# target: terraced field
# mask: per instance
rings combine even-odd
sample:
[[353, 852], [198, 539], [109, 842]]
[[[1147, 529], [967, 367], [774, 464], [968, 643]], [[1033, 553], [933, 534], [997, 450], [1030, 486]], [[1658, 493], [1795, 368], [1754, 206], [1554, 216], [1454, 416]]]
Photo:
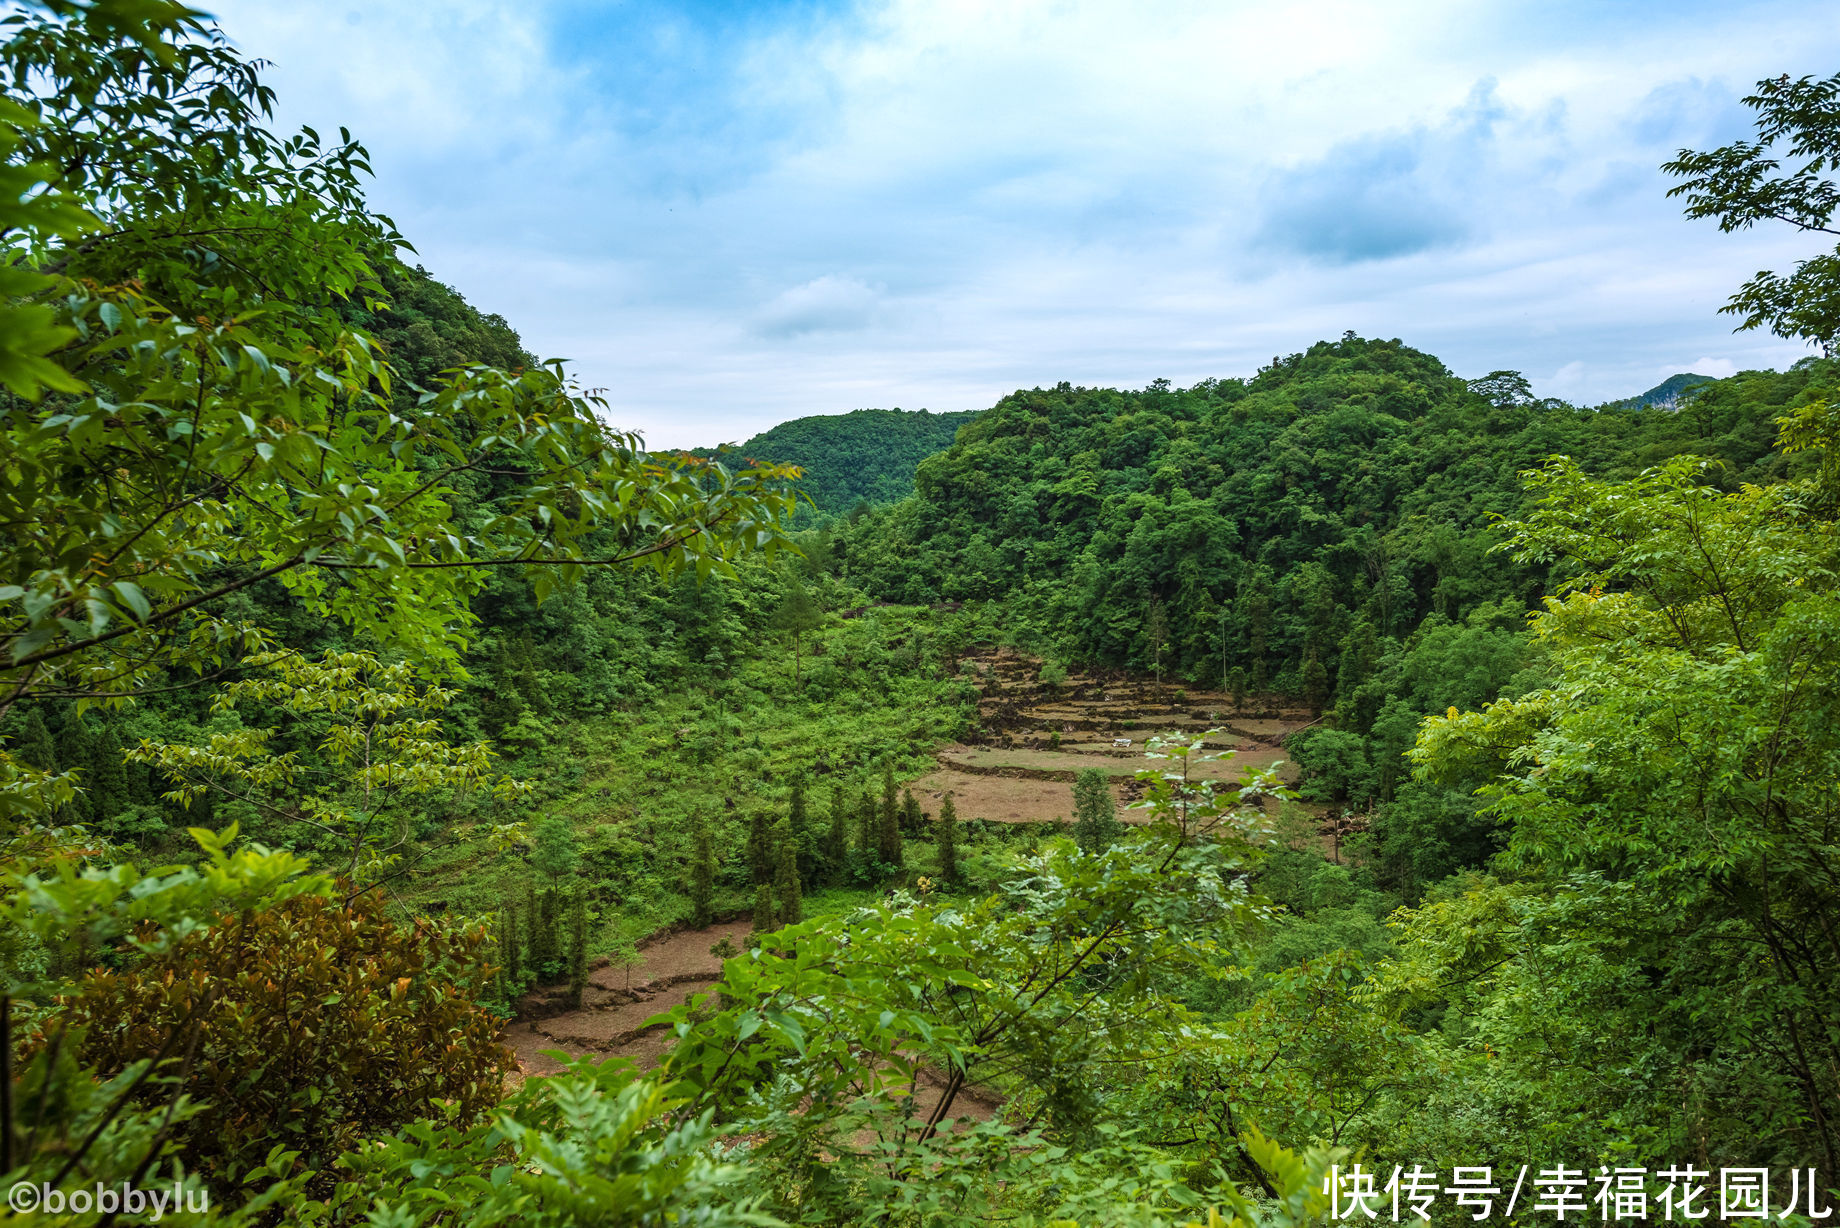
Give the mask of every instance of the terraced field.
[[[1247, 767], [1264, 767], [1286, 758], [1280, 739], [1311, 722], [1307, 711], [1273, 706], [1255, 698], [1240, 704], [1224, 693], [1160, 686], [1149, 680], [1070, 675], [1056, 688], [1040, 682], [1041, 661], [1004, 649], [966, 658], [977, 671], [982, 691], [979, 740], [940, 748], [937, 769], [912, 784], [925, 809], [936, 812], [943, 797], [951, 792], [960, 818], [1002, 822], [1040, 822], [1072, 817], [1072, 781], [1079, 771], [1096, 766], [1115, 778], [1114, 789], [1122, 806], [1140, 792], [1133, 775], [1146, 766], [1145, 744], [1155, 736], [1193, 738], [1216, 729], [1205, 741], [1209, 752], [1232, 751], [1231, 758], [1197, 763], [1192, 774], [1212, 780], [1236, 780]], [[1279, 772], [1287, 781], [1296, 778], [1288, 762]]]
[[[1153, 736], [1205, 738], [1209, 752], [1232, 751], [1232, 758], [1196, 763], [1193, 774], [1210, 780], [1236, 780], [1247, 766], [1262, 767], [1286, 758], [1280, 739], [1311, 722], [1309, 712], [1249, 702], [1237, 705], [1226, 694], [1161, 687], [1149, 681], [1072, 674], [1056, 688], [1039, 681], [1040, 660], [1000, 649], [969, 657], [981, 687], [978, 739], [938, 749], [936, 769], [910, 784], [925, 809], [934, 814], [949, 791], [961, 819], [1014, 823], [1072, 818], [1072, 781], [1079, 770], [1096, 766], [1112, 776], [1122, 819], [1134, 822], [1138, 813], [1123, 808], [1142, 791], [1133, 774], [1146, 766], [1145, 745]], [[647, 1019], [711, 988], [721, 971], [709, 947], [726, 936], [736, 948], [744, 946], [749, 925], [739, 921], [654, 937], [630, 973], [603, 966], [592, 971], [583, 1007], [563, 1010], [558, 988], [531, 994], [521, 1005], [521, 1019], [507, 1029], [504, 1040], [515, 1050], [523, 1075], [551, 1074], [559, 1066], [544, 1050], [630, 1057], [644, 1067], [656, 1063], [671, 1039], [667, 1029], [643, 1026]], [[997, 1101], [973, 1093], [960, 1108], [973, 1117], [989, 1116]], [[924, 1111], [938, 1090], [923, 1084], [914, 1091]], [[1279, 774], [1290, 781], [1296, 774], [1287, 762]]]

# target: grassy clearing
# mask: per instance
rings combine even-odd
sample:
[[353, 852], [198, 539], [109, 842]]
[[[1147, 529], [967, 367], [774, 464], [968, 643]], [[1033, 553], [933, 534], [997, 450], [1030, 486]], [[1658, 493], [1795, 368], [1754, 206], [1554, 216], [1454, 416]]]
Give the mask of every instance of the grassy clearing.
[[[749, 826], [757, 812], [776, 820], [787, 812], [794, 778], [806, 778], [810, 830], [824, 831], [837, 795], [852, 806], [865, 789], [879, 788], [881, 761], [891, 759], [898, 779], [911, 779], [932, 766], [934, 750], [960, 735], [975, 715], [976, 689], [950, 669], [956, 653], [984, 633], [973, 615], [937, 612], [923, 607], [888, 607], [846, 620], [833, 615], [807, 639], [802, 686], [795, 684], [791, 645], [768, 641], [724, 671], [681, 688], [635, 711], [617, 710], [546, 730], [542, 737], [507, 746], [512, 770], [538, 786], [538, 802], [516, 818], [531, 822], [551, 814], [569, 820], [594, 918], [590, 952], [688, 921], [692, 910], [686, 891], [696, 822], [709, 823], [718, 868], [713, 903], [717, 916], [743, 914], [753, 903], [745, 852]], [[481, 820], [436, 835], [401, 901], [411, 910], [486, 915], [548, 883], [532, 866], [530, 844], [494, 847], [491, 822]], [[870, 890], [812, 891], [807, 908], [846, 907], [875, 896]], [[929, 848], [915, 870], [925, 874], [931, 865]]]

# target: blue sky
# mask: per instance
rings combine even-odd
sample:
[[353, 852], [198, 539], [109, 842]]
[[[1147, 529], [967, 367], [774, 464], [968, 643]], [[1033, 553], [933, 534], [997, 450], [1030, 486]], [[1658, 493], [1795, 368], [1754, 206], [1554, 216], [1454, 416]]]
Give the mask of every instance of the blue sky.
[[1701, 148], [1749, 135], [1749, 114], [1737, 101], [1759, 77], [1840, 71], [1840, 14], [1831, 3], [1216, 2], [702, 3], [481, 0], [302, 4], [234, 0], [213, 10], [244, 51], [269, 60], [282, 123], [352, 128], [374, 155], [373, 204], [396, 220], [431, 272], [513, 323], [536, 353], [569, 358], [583, 383], [605, 389], [619, 423], [666, 447], [739, 440], [785, 418], [865, 407], [980, 409], [1014, 388], [1068, 381], [1125, 387], [1235, 375], [1345, 330], [1405, 339], [1467, 376], [1519, 368], [1541, 393], [1587, 403], [1638, 392], [1674, 372], [1785, 366], [1807, 351], [1764, 334], [1734, 334], [1717, 309], [1746, 276], [1820, 251], [1816, 239], [1776, 229], [1729, 236], [1682, 218], [1657, 165], [1683, 146]]

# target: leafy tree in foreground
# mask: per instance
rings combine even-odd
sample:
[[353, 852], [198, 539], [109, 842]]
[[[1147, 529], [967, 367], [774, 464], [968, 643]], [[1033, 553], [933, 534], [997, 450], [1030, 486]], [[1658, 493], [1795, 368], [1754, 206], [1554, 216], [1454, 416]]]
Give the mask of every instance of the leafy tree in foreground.
[[[1627, 483], [1595, 481], [1562, 459], [1528, 477], [1540, 500], [1535, 514], [1509, 526], [1516, 553], [1560, 565], [1570, 578], [1534, 622], [1534, 635], [1551, 657], [1552, 683], [1521, 698], [1427, 721], [1413, 757], [1425, 775], [1482, 784], [1487, 810], [1508, 828], [1510, 864], [1554, 893], [1503, 982], [1494, 1026], [1537, 1026], [1508, 1012], [1515, 989], [1565, 942], [1591, 967], [1574, 988], [1594, 991], [1576, 1063], [1664, 1063], [1677, 1072], [1665, 1087], [1645, 1081], [1629, 1088], [1628, 1125], [1668, 1123], [1682, 1146], [1694, 1113], [1714, 1111], [1730, 1122], [1713, 1161], [1809, 1165], [1833, 1172], [1840, 1161], [1840, 867], [1835, 857], [1834, 765], [1840, 762], [1840, 526], [1807, 510], [1805, 483], [1724, 493], [1701, 482], [1702, 462], [1684, 457]], [[1595, 1096], [1583, 1070], [1570, 1096]]]
[[[304, 764], [298, 754], [273, 749], [278, 729], [246, 727], [209, 735], [201, 746], [147, 742], [129, 751], [131, 760], [155, 767], [175, 785], [170, 796], [189, 806], [210, 790], [258, 808], [282, 823], [297, 823], [313, 831], [343, 863], [347, 877], [373, 879], [385, 872], [408, 842], [407, 805], [412, 798], [438, 790], [479, 788], [508, 801], [527, 788], [492, 768], [493, 753], [483, 742], [459, 747], [445, 741], [438, 718], [455, 692], [417, 683], [408, 664], [385, 665], [370, 653], [328, 652], [316, 660], [289, 653], [264, 653], [251, 658], [248, 665], [265, 673], [223, 685], [212, 708], [218, 713], [234, 713], [242, 703], [258, 703], [297, 722], [325, 722], [317, 746], [320, 765]], [[536, 861], [554, 883], [580, 863], [567, 821], [553, 816], [538, 824]]]
[[[1840, 185], [1827, 173], [1840, 162], [1840, 73], [1824, 80], [1806, 76], [1793, 80], [1786, 76], [1758, 81], [1755, 93], [1742, 99], [1756, 114], [1757, 141], [1739, 141], [1705, 153], [1684, 149], [1661, 169], [1684, 180], [1668, 193], [1686, 198], [1688, 218], [1714, 218], [1725, 233], [1749, 228], [1761, 221], [1783, 222], [1805, 233], [1836, 235], [1835, 212], [1840, 206]], [[1799, 262], [1789, 276], [1764, 271], [1747, 282], [1720, 311], [1741, 317], [1740, 331], [1767, 325], [1777, 336], [1814, 342], [1830, 356], [1840, 335], [1840, 249]], [[1783, 156], [1798, 164], [1783, 169]]]
[[[461, 369], [404, 404], [387, 357], [340, 316], [344, 306], [380, 302], [379, 268], [402, 240], [362, 202], [365, 151], [346, 136], [328, 147], [310, 132], [283, 139], [263, 126], [273, 99], [249, 65], [191, 10], [154, 0], [142, 5], [28, 7], [10, 18], [0, 53], [0, 177], [41, 188], [9, 209], [8, 311], [0, 322], [0, 425], [8, 460], [0, 518], [12, 527], [0, 546], [0, 715], [21, 699], [61, 696], [116, 702], [167, 684], [174, 669], [215, 669], [269, 643], [265, 629], [227, 611], [226, 599], [274, 579], [313, 612], [431, 667], [451, 666], [467, 638], [466, 604], [486, 568], [536, 569], [540, 594], [592, 567], [637, 563], [725, 575], [736, 553], [779, 546], [789, 469], [730, 470], [720, 462], [646, 454], [636, 437], [610, 432], [558, 366]], [[43, 804], [23, 776], [0, 793], [12, 812]]]

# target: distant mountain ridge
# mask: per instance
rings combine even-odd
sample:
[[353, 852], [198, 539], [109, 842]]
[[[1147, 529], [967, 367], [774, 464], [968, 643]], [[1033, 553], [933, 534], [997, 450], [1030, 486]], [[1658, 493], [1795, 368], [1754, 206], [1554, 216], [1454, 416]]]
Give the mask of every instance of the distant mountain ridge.
[[1610, 403], [1611, 408], [1641, 408], [1650, 407], [1668, 409], [1677, 408], [1685, 399], [1688, 393], [1701, 385], [1716, 382], [1715, 377], [1686, 373], [1679, 373], [1669, 377], [1661, 383], [1639, 395]]
[[739, 453], [752, 459], [800, 465], [806, 473], [799, 485], [822, 512], [847, 513], [860, 501], [875, 505], [897, 502], [913, 493], [915, 469], [920, 461], [953, 445], [959, 427], [986, 411], [978, 410], [933, 413], [927, 410], [861, 409], [838, 415], [814, 415], [783, 422], [739, 444]]

